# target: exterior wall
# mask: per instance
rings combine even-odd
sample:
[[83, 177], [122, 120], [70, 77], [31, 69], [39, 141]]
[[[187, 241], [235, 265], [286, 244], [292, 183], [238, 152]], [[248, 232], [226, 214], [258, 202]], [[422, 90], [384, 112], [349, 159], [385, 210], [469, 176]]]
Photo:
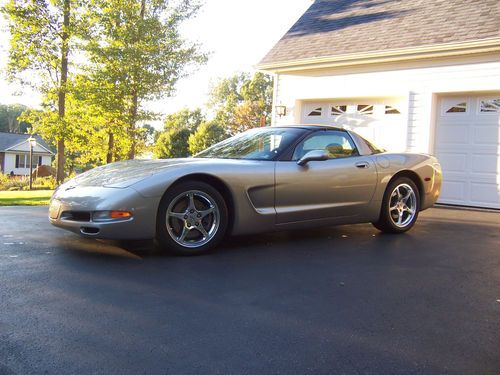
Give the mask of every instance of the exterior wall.
[[273, 113], [272, 125], [297, 124], [301, 122], [302, 106], [309, 100], [324, 100], [390, 97], [400, 98], [408, 110], [404, 119], [407, 123], [407, 150], [415, 152], [433, 152], [435, 118], [434, 113], [439, 94], [451, 93], [500, 92], [500, 55], [491, 54], [487, 56], [465, 58], [461, 61], [454, 60], [444, 61], [425, 61], [404, 64], [387, 64], [382, 66], [358, 67], [328, 70], [307, 71], [276, 75], [274, 106], [284, 104], [287, 108], [287, 114], [281, 118]]
[[[4, 168], [4, 172], [2, 173], [9, 174], [12, 170], [15, 175], [29, 175], [29, 168], [17, 168], [15, 167], [16, 155], [17, 153], [5, 153]], [[42, 165], [51, 165], [52, 157], [47, 155], [42, 155], [34, 153], [33, 156], [42, 156]]]

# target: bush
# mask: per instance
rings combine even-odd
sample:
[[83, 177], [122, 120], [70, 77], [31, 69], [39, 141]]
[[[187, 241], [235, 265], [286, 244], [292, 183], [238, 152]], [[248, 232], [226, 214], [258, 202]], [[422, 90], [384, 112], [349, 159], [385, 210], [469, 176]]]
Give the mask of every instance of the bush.
[[53, 190], [57, 187], [57, 183], [55, 177], [51, 176], [46, 176], [48, 177], [41, 177], [34, 180], [32, 185], [34, 190]]
[[196, 154], [217, 143], [227, 138], [228, 136], [224, 128], [221, 126], [213, 122], [207, 122], [200, 125], [194, 134], [191, 134], [188, 141], [189, 145], [189, 150], [192, 155]]
[[0, 174], [0, 190], [6, 190], [5, 186], [10, 180], [9, 176], [5, 174], [1, 173]]
[[[29, 178], [25, 177], [20, 178], [18, 177], [11, 177], [8, 175], [0, 174], [0, 190], [16, 191], [17, 190], [29, 190]], [[32, 186], [33, 190], [54, 190], [57, 186], [55, 178], [51, 176], [46, 177], [40, 177], [32, 180]]]
[[29, 186], [29, 180], [26, 178], [20, 178], [22, 179], [16, 178], [9, 178], [9, 181], [4, 185], [3, 190], [23, 190], [24, 188]]

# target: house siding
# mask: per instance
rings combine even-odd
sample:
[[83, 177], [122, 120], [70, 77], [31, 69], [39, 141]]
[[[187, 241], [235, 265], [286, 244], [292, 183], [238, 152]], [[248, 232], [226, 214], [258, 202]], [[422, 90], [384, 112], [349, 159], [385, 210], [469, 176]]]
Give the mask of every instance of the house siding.
[[[29, 168], [16, 168], [16, 154], [20, 154], [23, 152], [16, 152], [14, 153], [5, 153], [4, 160], [4, 173], [9, 173], [12, 171], [16, 175], [29, 175]], [[42, 155], [34, 153], [35, 156], [42, 156], [42, 165], [51, 165], [52, 157], [47, 155]]]
[[328, 100], [354, 98], [396, 97], [403, 101], [402, 105], [407, 112], [403, 118], [407, 126], [407, 150], [417, 152], [432, 152], [436, 95], [449, 93], [500, 92], [500, 54], [489, 54], [489, 56], [464, 58], [460, 60], [436, 61], [431, 60], [404, 64], [389, 64], [378, 66], [356, 67], [349, 69], [311, 70], [290, 74], [277, 74], [275, 88], [275, 105], [282, 104], [287, 106], [287, 115], [281, 118], [273, 115], [273, 125], [296, 124], [301, 122], [302, 105], [308, 100]]
[[5, 154], [4, 152], [0, 152], [0, 171], [1, 173], [5, 173], [4, 170], [5, 170], [4, 167]]

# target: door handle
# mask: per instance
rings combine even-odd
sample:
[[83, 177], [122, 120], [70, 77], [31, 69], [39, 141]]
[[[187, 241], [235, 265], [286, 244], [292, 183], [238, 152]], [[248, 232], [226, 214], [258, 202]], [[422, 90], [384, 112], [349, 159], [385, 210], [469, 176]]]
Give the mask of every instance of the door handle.
[[367, 162], [358, 162], [354, 165], [358, 168], [360, 168], [364, 169], [369, 168], [369, 163]]

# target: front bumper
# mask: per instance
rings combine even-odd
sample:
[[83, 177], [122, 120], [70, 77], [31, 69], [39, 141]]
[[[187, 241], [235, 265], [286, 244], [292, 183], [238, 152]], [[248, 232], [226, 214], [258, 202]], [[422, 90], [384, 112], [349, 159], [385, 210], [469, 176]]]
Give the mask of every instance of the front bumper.
[[[84, 187], [66, 188], [62, 187], [56, 191], [51, 199], [49, 210], [49, 221], [53, 225], [90, 238], [111, 239], [150, 239], [155, 237], [157, 208], [159, 203], [159, 198], [145, 198], [132, 188]], [[116, 221], [100, 222], [93, 221], [92, 216], [93, 211], [116, 210], [132, 212], [132, 217]], [[78, 213], [73, 215], [68, 213]]]

